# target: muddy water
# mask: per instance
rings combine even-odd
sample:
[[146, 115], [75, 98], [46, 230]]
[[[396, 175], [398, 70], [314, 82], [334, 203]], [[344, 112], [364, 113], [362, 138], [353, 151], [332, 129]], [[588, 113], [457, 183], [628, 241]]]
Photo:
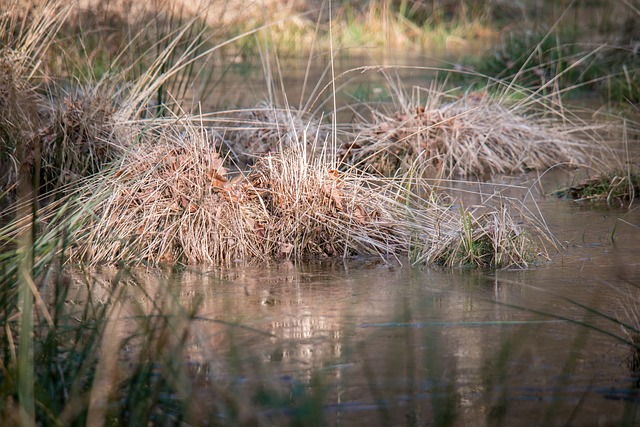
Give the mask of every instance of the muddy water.
[[[640, 209], [586, 205], [542, 196], [536, 187], [531, 191], [549, 229], [564, 248], [551, 252], [551, 260], [526, 269], [495, 271], [446, 271], [378, 259], [325, 260], [299, 265], [287, 262], [219, 269], [189, 269], [168, 279], [147, 272], [143, 283], [151, 295], [167, 288], [186, 307], [198, 301], [199, 320], [190, 325], [191, 339], [185, 353], [200, 387], [204, 407], [214, 407], [206, 400], [215, 398], [212, 383], [225, 384], [247, 399], [263, 386], [289, 396], [296, 390], [323, 390], [323, 421], [330, 425], [438, 425], [449, 420], [455, 425], [621, 425], [622, 421], [638, 422], [639, 380], [626, 363], [631, 350], [615, 337], [628, 338], [619, 325], [606, 317], [627, 321], [640, 313]], [[286, 424], [289, 411], [270, 411], [262, 415], [272, 417], [276, 425]], [[136, 299], [136, 306], [150, 307], [152, 301], [143, 296]], [[321, 386], [305, 387], [318, 379]], [[556, 177], [551, 177], [544, 185], [552, 185]]]
[[[203, 359], [209, 350], [225, 357], [231, 344], [238, 349], [243, 367], [238, 374], [256, 382], [254, 366], [258, 365], [259, 379], [273, 382], [306, 381], [311, 374], [320, 372], [326, 388], [326, 419], [337, 425], [352, 425], [366, 420], [374, 425], [432, 424], [447, 416], [446, 407], [452, 408], [458, 425], [484, 425], [503, 420], [508, 425], [557, 425], [569, 421], [578, 425], [616, 425], [626, 416], [636, 421], [637, 383], [625, 362], [630, 350], [602, 330], [624, 337], [623, 330], [604, 316], [625, 317], [640, 300], [640, 209], [630, 210], [583, 207], [564, 200], [547, 199], [538, 201], [550, 229], [567, 248], [554, 255], [552, 261], [525, 270], [447, 272], [373, 260], [326, 261], [302, 266], [283, 263], [270, 266], [184, 274], [180, 293], [203, 296], [202, 315], [254, 329], [250, 330], [218, 325], [214, 331], [205, 326], [197, 327]], [[614, 243], [610, 237], [617, 222]]]

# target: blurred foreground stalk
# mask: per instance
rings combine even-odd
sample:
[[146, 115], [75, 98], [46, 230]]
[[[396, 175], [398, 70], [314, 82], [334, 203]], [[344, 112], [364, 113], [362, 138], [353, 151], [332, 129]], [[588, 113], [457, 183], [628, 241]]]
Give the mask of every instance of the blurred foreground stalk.
[[18, 274], [18, 307], [20, 311], [18, 334], [19, 339], [17, 360], [18, 374], [18, 396], [20, 412], [20, 422], [22, 426], [35, 425], [34, 376], [34, 315], [33, 311], [36, 288], [33, 279], [33, 273], [34, 257], [33, 250], [37, 204], [38, 173], [39, 167], [39, 146], [36, 132], [30, 132], [33, 137], [29, 138], [18, 138], [16, 152], [20, 162], [19, 175], [17, 219], [20, 224], [18, 239], [18, 257], [19, 261]]

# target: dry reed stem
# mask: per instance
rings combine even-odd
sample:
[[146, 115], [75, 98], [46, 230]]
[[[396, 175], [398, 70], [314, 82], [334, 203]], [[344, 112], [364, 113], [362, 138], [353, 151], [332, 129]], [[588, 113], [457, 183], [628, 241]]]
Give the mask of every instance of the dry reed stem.
[[415, 168], [434, 168], [445, 176], [481, 176], [519, 173], [531, 170], [543, 170], [556, 165], [578, 165], [584, 163], [586, 159], [583, 145], [572, 136], [570, 131], [543, 123], [537, 118], [520, 115], [492, 100], [485, 94], [472, 93], [460, 98], [447, 98], [444, 93], [430, 90], [428, 104], [422, 107], [414, 99], [392, 116], [379, 111], [373, 111], [373, 123], [361, 123], [356, 127], [360, 136], [356, 142], [344, 145], [341, 154], [349, 163], [366, 167], [386, 175]]

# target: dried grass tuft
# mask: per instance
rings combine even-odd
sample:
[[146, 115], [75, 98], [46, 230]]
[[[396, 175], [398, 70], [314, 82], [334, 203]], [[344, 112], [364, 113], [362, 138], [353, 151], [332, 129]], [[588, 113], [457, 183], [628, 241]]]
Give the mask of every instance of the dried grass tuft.
[[84, 91], [80, 91], [75, 95], [65, 97], [55, 108], [50, 124], [40, 131], [42, 142], [42, 172], [45, 183], [53, 189], [77, 182], [80, 179], [98, 172], [107, 164], [121, 156], [125, 149], [117, 135], [117, 130], [123, 126], [117, 126], [114, 117], [115, 109], [110, 92], [104, 86], [96, 85]]
[[282, 256], [295, 259], [323, 256], [377, 255], [392, 256], [406, 251], [406, 231], [400, 227], [394, 228], [403, 208], [390, 198], [386, 187], [370, 186], [369, 178], [348, 172], [338, 172], [319, 156], [305, 150], [304, 146], [296, 146], [283, 152], [270, 155], [260, 160], [247, 178], [256, 197], [254, 203], [257, 223], [265, 245], [263, 253], [273, 256]]
[[37, 94], [32, 84], [28, 80], [28, 73], [30, 69], [29, 58], [17, 51], [3, 48], [0, 52], [0, 200], [7, 196], [9, 200], [14, 199], [20, 171], [31, 171], [39, 161], [40, 151], [40, 146], [38, 138], [38, 130], [42, 121], [44, 105], [43, 99]]
[[357, 141], [342, 146], [342, 157], [350, 163], [387, 175], [391, 175], [414, 168], [423, 169], [434, 169], [446, 177], [461, 176], [483, 177], [488, 175], [521, 173], [531, 170], [543, 170], [556, 165], [577, 165], [585, 162], [586, 158], [583, 145], [572, 136], [571, 132], [556, 125], [551, 125], [539, 117], [525, 116], [502, 105], [483, 93], [473, 93], [460, 97], [449, 96], [443, 92], [431, 89], [427, 94], [429, 100], [426, 105], [421, 105], [417, 99], [405, 102], [395, 114], [387, 114], [381, 111], [372, 111], [373, 121], [357, 124], [357, 130], [360, 136]]
[[[189, 264], [224, 264], [237, 259], [262, 260], [277, 257], [301, 259], [305, 257], [342, 255], [356, 252], [377, 253], [376, 244], [368, 245], [361, 240], [373, 239], [370, 234], [390, 241], [393, 234], [384, 220], [384, 212], [371, 205], [371, 198], [352, 183], [343, 181], [338, 172], [308, 159], [303, 148], [270, 155], [260, 160], [249, 174], [229, 181], [222, 161], [215, 149], [215, 141], [200, 128], [188, 126], [177, 129], [172, 126], [163, 129], [155, 142], [144, 141], [129, 153], [115, 172], [103, 175], [88, 187], [79, 204], [95, 204], [96, 220], [82, 229], [74, 257], [92, 263], [114, 262], [143, 263], [181, 262]], [[94, 198], [101, 193], [110, 195], [96, 204]], [[388, 251], [389, 242], [383, 248]]]
[[263, 101], [252, 108], [241, 111], [236, 119], [225, 128], [225, 140], [235, 156], [235, 160], [242, 164], [253, 164], [257, 158], [266, 154], [281, 151], [298, 143], [303, 140], [308, 143], [308, 149], [322, 148], [328, 137], [328, 132], [321, 126], [320, 122], [302, 112], [289, 107], [285, 108], [279, 108]]
[[149, 264], [172, 263], [224, 265], [236, 260], [261, 261], [276, 258], [299, 260], [321, 257], [364, 255], [405, 258], [415, 262], [456, 266], [469, 264], [499, 266], [526, 264], [537, 255], [530, 248], [539, 247], [509, 214], [505, 206], [498, 209], [487, 207], [482, 215], [476, 215], [477, 210], [455, 210], [442, 203], [425, 181], [420, 183], [419, 193], [429, 195], [428, 199], [417, 197], [416, 185], [408, 185], [404, 179], [382, 179], [352, 169], [340, 172], [332, 167], [328, 158], [307, 149], [307, 141], [298, 141], [289, 149], [262, 157], [248, 174], [229, 180], [222, 160], [215, 148], [217, 141], [201, 127], [186, 120], [179, 124], [165, 124], [147, 133], [140, 144], [130, 151], [114, 172], [101, 174], [92, 179], [77, 202], [80, 207], [92, 206], [93, 215], [74, 237], [77, 244], [71, 258], [94, 264], [124, 262], [130, 264]]
[[[91, 263], [124, 261], [129, 263], [147, 262], [151, 263], [189, 261], [195, 263], [209, 263], [221, 250], [228, 238], [234, 237], [225, 233], [224, 224], [217, 220], [221, 216], [229, 216], [224, 210], [232, 208], [224, 199], [222, 185], [226, 180], [226, 171], [219, 156], [207, 135], [195, 129], [167, 127], [159, 131], [147, 128], [139, 137], [142, 141], [132, 147], [114, 171], [104, 172], [92, 180], [79, 200], [80, 204], [93, 204], [96, 218], [82, 233], [80, 249], [75, 256]], [[212, 242], [208, 237], [215, 233], [219, 238]]]

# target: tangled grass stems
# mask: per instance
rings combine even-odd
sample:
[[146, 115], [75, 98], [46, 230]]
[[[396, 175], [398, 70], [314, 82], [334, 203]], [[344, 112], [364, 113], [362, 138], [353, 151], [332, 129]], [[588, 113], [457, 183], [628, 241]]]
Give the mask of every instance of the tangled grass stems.
[[[457, 212], [441, 202], [429, 184], [422, 182], [419, 194], [404, 178], [384, 179], [353, 169], [343, 171], [333, 170], [333, 160], [321, 150], [310, 150], [307, 141], [297, 140], [290, 149], [263, 156], [249, 172], [230, 179], [216, 148], [216, 137], [201, 126], [198, 118], [158, 122], [155, 128], [146, 130], [138, 143], [113, 170], [99, 174], [87, 182], [75, 202], [80, 207], [92, 206], [92, 213], [83, 224], [75, 227], [72, 239], [77, 246], [69, 253], [72, 259], [94, 264], [119, 262], [140, 263], [228, 264], [236, 260], [255, 261], [279, 258], [300, 260], [317, 257], [363, 255], [411, 258], [415, 261], [454, 266], [470, 263], [500, 266], [515, 264], [521, 265], [533, 260], [532, 252], [522, 249], [530, 239], [503, 209], [470, 220], [471, 211]], [[476, 247], [470, 248], [471, 258], [461, 257], [457, 240], [466, 236]]]
[[307, 144], [309, 150], [320, 149], [328, 139], [328, 132], [319, 120], [289, 106], [280, 109], [271, 103], [261, 102], [253, 107], [232, 113], [238, 117], [233, 117], [223, 126], [225, 147], [230, 148], [230, 153], [241, 165], [252, 164], [262, 156], [269, 153], [283, 150], [297, 144], [298, 140], [304, 140]]
[[565, 197], [579, 202], [586, 201], [606, 202], [608, 205], [617, 204], [621, 204], [627, 201], [632, 202], [637, 194], [640, 192], [640, 178], [637, 173], [630, 173], [622, 171], [599, 174], [591, 177], [569, 187], [565, 187], [555, 191], [554, 194], [561, 197]]
[[622, 120], [621, 126], [613, 126], [609, 133], [612, 140], [622, 140], [622, 149], [612, 149], [603, 162], [584, 169], [583, 173], [577, 176], [575, 182], [554, 191], [554, 195], [574, 200], [578, 202], [604, 202], [608, 205], [622, 206], [627, 204], [630, 208], [640, 190], [640, 165], [638, 155], [630, 144], [630, 139], [629, 135], [632, 131], [632, 125], [628, 124], [627, 120]]
[[[80, 258], [94, 261], [140, 259], [156, 264], [162, 261], [181, 261], [187, 263], [223, 263], [246, 258], [263, 259], [275, 256], [302, 258], [310, 253], [336, 255], [347, 243], [334, 239], [318, 218], [321, 213], [352, 208], [343, 203], [343, 190], [338, 190], [337, 170], [331, 173], [317, 163], [307, 163], [305, 147], [264, 157], [248, 175], [229, 181], [213, 141], [207, 139], [201, 128], [187, 127], [184, 136], [169, 126], [154, 144], [141, 144], [123, 160], [121, 168], [111, 176], [103, 177], [115, 184], [97, 210], [102, 220], [90, 228], [90, 234], [80, 239], [82, 251]], [[95, 193], [88, 190], [89, 199]]]
[[[132, 36], [123, 52], [128, 50], [143, 49], [141, 56], [131, 63], [118, 65], [119, 61], [130, 59], [123, 54], [116, 55], [108, 72], [96, 79], [90, 77], [64, 84], [56, 84], [56, 80], [64, 76], [43, 76], [51, 83], [38, 87], [36, 77], [47, 71], [41, 64], [46, 61], [45, 51], [71, 10], [55, 1], [37, 3], [48, 6], [34, 9], [24, 18], [19, 2], [12, 2], [0, 21], [0, 26], [8, 31], [0, 47], [0, 165], [2, 171], [0, 177], [0, 201], [4, 207], [15, 203], [19, 163], [28, 166], [28, 174], [36, 179], [36, 191], [60, 196], [64, 192], [55, 190], [74, 189], [68, 185], [94, 174], [123, 155], [135, 140], [127, 134], [134, 128], [129, 123], [147, 115], [170, 114], [173, 109], [181, 111], [182, 106], [176, 96], [184, 97], [188, 83], [206, 58], [225, 44], [232, 43], [234, 39], [213, 46], [198, 16], [184, 22], [161, 24], [162, 16], [155, 16], [159, 40], [148, 42], [144, 29]], [[139, 67], [143, 72], [135, 74]]]
[[[484, 92], [474, 92], [458, 97], [433, 87], [429, 89], [416, 88], [411, 97], [403, 95], [397, 98], [396, 113], [392, 114], [377, 110], [372, 111], [373, 121], [357, 124], [360, 137], [356, 142], [343, 145], [341, 154], [349, 163], [363, 166], [387, 175], [413, 167], [425, 169], [431, 167], [445, 177], [460, 176], [473, 176], [480, 177], [502, 174], [522, 173], [531, 170], [543, 170], [558, 164], [579, 165], [586, 161], [586, 145], [575, 139], [572, 129], [542, 124], [539, 119], [518, 113], [496, 101]], [[423, 96], [428, 100], [422, 104]]]

